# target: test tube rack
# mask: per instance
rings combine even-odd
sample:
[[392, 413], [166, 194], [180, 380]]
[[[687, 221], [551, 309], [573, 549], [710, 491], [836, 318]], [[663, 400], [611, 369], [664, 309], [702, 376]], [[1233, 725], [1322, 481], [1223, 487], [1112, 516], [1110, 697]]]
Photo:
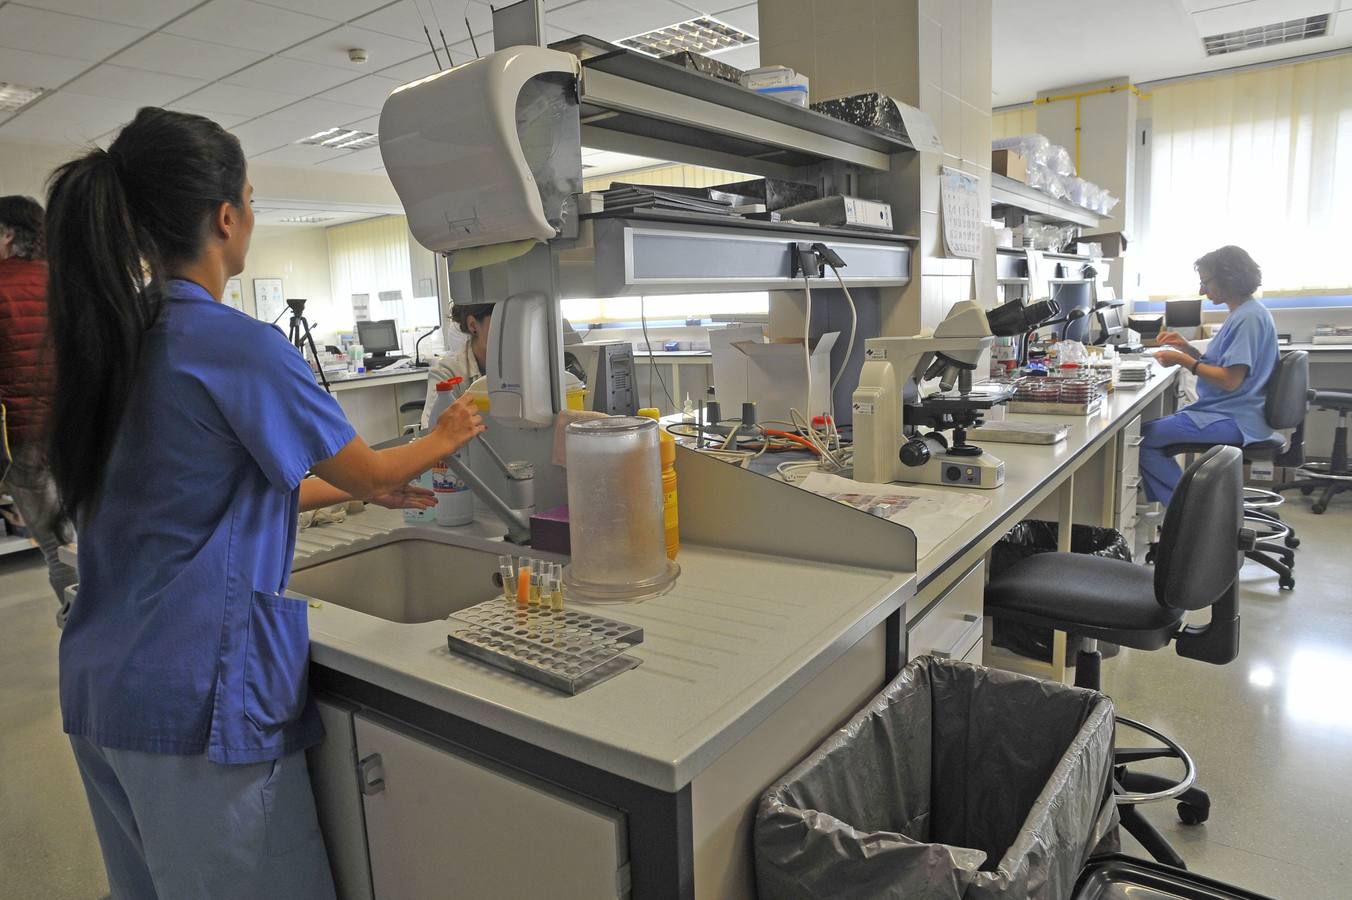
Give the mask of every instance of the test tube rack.
[[638, 665], [642, 661], [623, 652], [644, 640], [642, 628], [577, 610], [523, 607], [499, 597], [453, 613], [448, 620], [452, 628], [447, 638], [449, 649], [572, 696]]

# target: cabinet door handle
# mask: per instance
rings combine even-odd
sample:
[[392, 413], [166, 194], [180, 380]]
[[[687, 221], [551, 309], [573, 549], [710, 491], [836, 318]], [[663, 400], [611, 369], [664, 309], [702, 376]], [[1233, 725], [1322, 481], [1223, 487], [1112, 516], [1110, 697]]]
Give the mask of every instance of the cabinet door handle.
[[360, 760], [356, 766], [359, 788], [363, 795], [373, 795], [381, 792], [386, 788], [383, 776], [383, 760], [378, 752], [367, 756]]
[[1138, 447], [1144, 442], [1144, 437], [1137, 437], [1136, 439], [1131, 441], [1127, 442], [1127, 447], [1132, 448]]
[[956, 659], [975, 643], [973, 632], [979, 634], [983, 626], [983, 616], [971, 614], [963, 614], [962, 619], [969, 623], [955, 642], [947, 648], [930, 650], [930, 655], [941, 658]]

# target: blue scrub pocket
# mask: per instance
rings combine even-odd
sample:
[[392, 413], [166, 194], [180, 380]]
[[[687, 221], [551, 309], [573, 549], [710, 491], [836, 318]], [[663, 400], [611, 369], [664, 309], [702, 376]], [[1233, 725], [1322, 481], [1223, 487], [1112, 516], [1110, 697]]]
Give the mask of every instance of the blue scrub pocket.
[[297, 720], [303, 711], [307, 696], [309, 639], [307, 614], [308, 604], [304, 601], [262, 591], [253, 593], [248, 625], [244, 680], [244, 711], [249, 720], [261, 730], [273, 730]]

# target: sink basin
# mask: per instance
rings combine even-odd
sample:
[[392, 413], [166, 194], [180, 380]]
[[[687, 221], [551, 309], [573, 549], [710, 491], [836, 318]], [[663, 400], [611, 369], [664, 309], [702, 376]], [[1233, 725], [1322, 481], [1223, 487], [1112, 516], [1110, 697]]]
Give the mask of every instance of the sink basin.
[[422, 536], [414, 533], [373, 546], [365, 544], [336, 558], [322, 558], [293, 572], [289, 586], [290, 590], [330, 603], [398, 623], [410, 624], [441, 620], [460, 609], [488, 600], [501, 592], [492, 579], [497, 571], [497, 553]]

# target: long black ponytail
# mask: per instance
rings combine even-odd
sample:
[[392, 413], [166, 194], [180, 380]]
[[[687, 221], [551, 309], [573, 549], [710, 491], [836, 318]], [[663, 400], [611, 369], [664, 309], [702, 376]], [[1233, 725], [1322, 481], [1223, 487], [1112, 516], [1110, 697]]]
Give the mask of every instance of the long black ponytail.
[[175, 265], [191, 261], [200, 253], [209, 219], [223, 202], [242, 205], [247, 165], [238, 140], [208, 118], [149, 107], [141, 109], [106, 151], [99, 148], [58, 168], [52, 176], [45, 224], [49, 267], [48, 314], [57, 370], [49, 432], [48, 463], [58, 487], [64, 515], [77, 522], [96, 507], [120, 423], [135, 383], [144, 335], [158, 318], [161, 302], [157, 288]]

